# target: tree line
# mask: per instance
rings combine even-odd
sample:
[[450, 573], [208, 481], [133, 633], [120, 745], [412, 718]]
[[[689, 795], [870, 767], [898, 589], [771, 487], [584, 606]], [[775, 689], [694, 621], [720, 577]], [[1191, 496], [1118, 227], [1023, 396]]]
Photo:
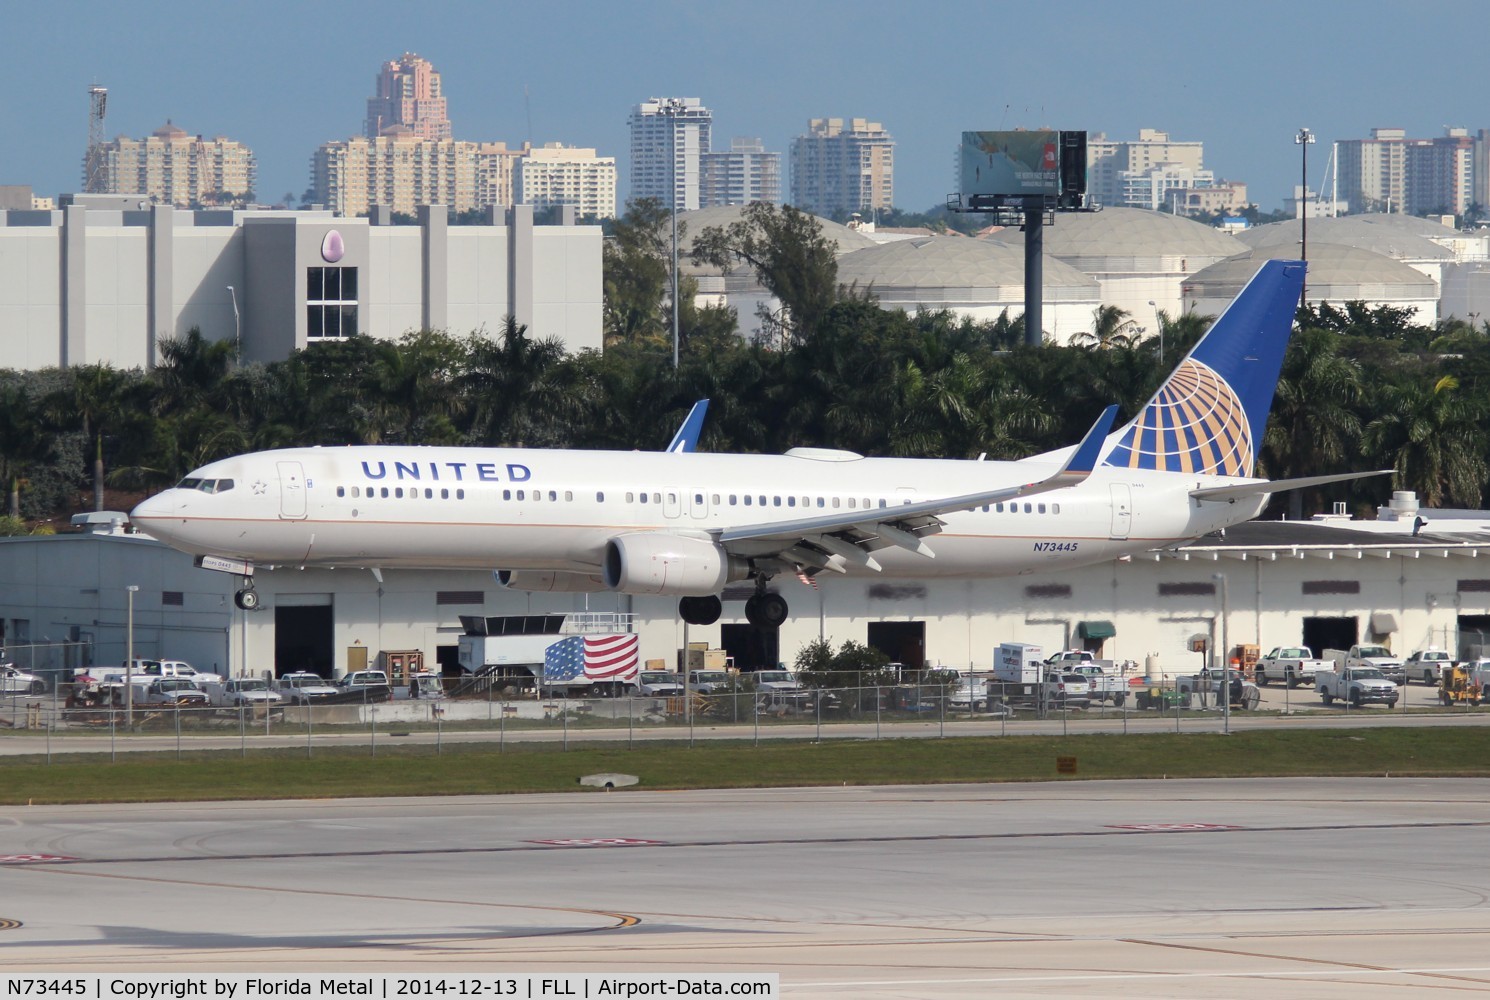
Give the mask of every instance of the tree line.
[[[394, 342], [360, 337], [312, 345], [279, 362], [236, 366], [232, 343], [190, 334], [162, 341], [157, 367], [142, 371], [91, 365], [33, 371], [0, 371], [0, 470], [8, 495], [2, 531], [13, 533], [64, 520], [73, 511], [125, 505], [213, 460], [246, 451], [295, 446], [392, 443], [632, 450], [662, 448], [696, 399], [712, 399], [700, 446], [703, 450], [774, 453], [799, 445], [841, 448], [871, 455], [1011, 459], [1077, 442], [1104, 406], [1115, 401], [1131, 417], [1209, 325], [1209, 316], [1161, 316], [1162, 336], [1135, 339], [1120, 310], [1098, 308], [1091, 332], [1073, 346], [1023, 346], [1022, 316], [980, 322], [937, 310], [914, 315], [879, 308], [871, 290], [839, 287], [831, 247], [812, 218], [787, 207], [752, 206], [737, 223], [697, 234], [695, 261], [750, 270], [782, 305], [759, 316], [764, 335], [747, 341], [733, 309], [696, 304], [693, 283], [684, 280], [679, 298], [680, 364], [672, 368], [669, 219], [655, 204], [641, 203], [617, 222], [605, 250], [604, 350], [566, 351], [559, 342], [509, 320], [494, 335], [415, 331]], [[1425, 506], [1479, 507], [1490, 475], [1490, 336], [1455, 320], [1419, 326], [1406, 310], [1353, 304], [1300, 309], [1259, 459], [1259, 473], [1274, 478], [1390, 468], [1392, 488], [1416, 490]], [[1304, 517], [1339, 499], [1367, 509], [1386, 499], [1385, 477], [1276, 499], [1276, 511]]]

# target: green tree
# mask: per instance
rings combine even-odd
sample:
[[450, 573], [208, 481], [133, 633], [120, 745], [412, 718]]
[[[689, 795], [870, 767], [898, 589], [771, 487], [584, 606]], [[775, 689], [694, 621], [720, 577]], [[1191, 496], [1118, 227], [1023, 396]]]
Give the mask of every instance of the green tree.
[[1382, 411], [1366, 426], [1363, 442], [1366, 455], [1379, 467], [1394, 467], [1393, 488], [1415, 490], [1424, 506], [1479, 508], [1487, 476], [1485, 407], [1482, 401], [1462, 398], [1458, 393], [1458, 381], [1452, 376], [1442, 376], [1430, 387], [1418, 381], [1390, 387], [1384, 394]]
[[[617, 345], [638, 346], [648, 343], [659, 347], [670, 338], [670, 315], [665, 307], [670, 295], [670, 218], [667, 210], [656, 199], [640, 199], [628, 203], [626, 214], [613, 222], [603, 250], [604, 336], [607, 347]], [[680, 226], [680, 240], [687, 227]]]
[[779, 331], [783, 344], [790, 345], [811, 336], [838, 297], [835, 245], [824, 236], [818, 219], [787, 205], [779, 207], [758, 201], [745, 207], [741, 218], [725, 227], [706, 227], [695, 240], [692, 257], [695, 262], [712, 264], [729, 273], [741, 263], [753, 270], [759, 282], [782, 303], [781, 313], [764, 316], [773, 333]]
[[[1361, 396], [1361, 371], [1358, 363], [1339, 354], [1340, 336], [1325, 329], [1307, 328], [1295, 334], [1287, 348], [1262, 444], [1261, 466], [1271, 478], [1289, 478], [1343, 472], [1357, 452], [1361, 426], [1356, 408]], [[1305, 493], [1309, 495], [1313, 510], [1322, 507], [1324, 494], [1320, 491], [1292, 490], [1287, 495], [1289, 517], [1298, 521], [1305, 515]]]

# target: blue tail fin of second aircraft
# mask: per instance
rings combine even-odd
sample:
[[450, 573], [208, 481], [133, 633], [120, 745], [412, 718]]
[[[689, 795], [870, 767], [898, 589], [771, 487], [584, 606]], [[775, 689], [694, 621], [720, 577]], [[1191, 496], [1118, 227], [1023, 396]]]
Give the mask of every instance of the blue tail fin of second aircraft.
[[1263, 266], [1163, 384], [1135, 419], [1111, 436], [1114, 443], [1103, 462], [1108, 466], [1250, 478], [1271, 405], [1304, 280], [1305, 264], [1301, 261], [1273, 260]]
[[671, 453], [696, 451], [710, 399], [705, 398], [696, 402], [668, 445], [666, 451]]

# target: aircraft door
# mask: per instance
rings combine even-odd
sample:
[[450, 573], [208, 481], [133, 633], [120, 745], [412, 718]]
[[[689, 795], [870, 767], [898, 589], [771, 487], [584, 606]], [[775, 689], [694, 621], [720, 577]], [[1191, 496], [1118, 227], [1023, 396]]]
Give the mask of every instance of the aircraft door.
[[307, 504], [303, 468], [301, 462], [277, 462], [277, 468], [280, 482], [281, 502], [280, 518], [285, 519], [304, 519], [307, 515]]
[[709, 495], [704, 489], [695, 487], [689, 491], [690, 511], [693, 518], [700, 520], [707, 518], [709, 513]]
[[676, 487], [663, 493], [664, 509], [664, 516], [669, 519], [676, 519], [680, 516], [682, 504], [680, 493]]
[[1110, 538], [1116, 540], [1126, 539], [1130, 535], [1132, 520], [1132, 511], [1131, 488], [1127, 483], [1110, 483], [1111, 506], [1112, 512]]

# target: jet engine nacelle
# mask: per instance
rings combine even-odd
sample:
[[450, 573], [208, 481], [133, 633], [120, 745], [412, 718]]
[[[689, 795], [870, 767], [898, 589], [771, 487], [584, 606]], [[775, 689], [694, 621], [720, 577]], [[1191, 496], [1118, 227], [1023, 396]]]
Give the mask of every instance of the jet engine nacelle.
[[604, 578], [607, 588], [624, 593], [640, 595], [706, 596], [718, 594], [727, 583], [745, 578], [749, 570], [745, 561], [729, 555], [722, 547], [711, 541], [660, 532], [641, 532], [616, 536], [607, 542], [604, 563]]
[[591, 574], [555, 571], [517, 571], [499, 570], [494, 572], [495, 580], [506, 589], [529, 592], [572, 593], [592, 593], [607, 590], [607, 585], [601, 577]]

